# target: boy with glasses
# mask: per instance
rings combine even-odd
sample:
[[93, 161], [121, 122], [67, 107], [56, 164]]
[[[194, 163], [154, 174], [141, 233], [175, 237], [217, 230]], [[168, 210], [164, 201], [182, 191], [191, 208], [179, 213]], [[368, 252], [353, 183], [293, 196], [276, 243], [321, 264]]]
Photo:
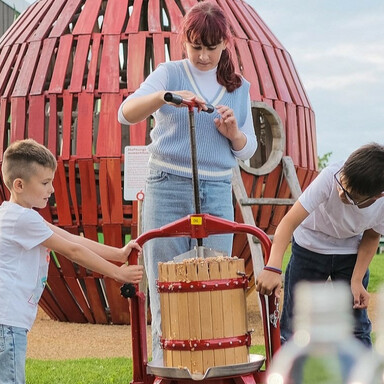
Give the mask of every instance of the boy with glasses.
[[352, 293], [351, 298], [355, 320], [355, 336], [367, 346], [371, 346], [371, 323], [367, 314], [369, 295], [367, 289], [369, 278], [368, 267], [377, 249], [380, 237], [384, 232], [384, 194], [384, 146], [376, 143], [372, 143], [363, 146], [352, 153], [344, 164], [337, 164], [326, 167], [303, 193], [282, 220], [276, 229], [268, 265], [257, 277], [256, 288], [260, 293], [270, 295], [273, 291], [279, 297], [281, 286], [281, 269], [284, 252], [292, 239], [292, 254], [285, 273], [283, 310], [281, 320], [281, 339], [284, 343], [292, 334], [292, 313], [294, 302], [293, 294], [295, 285], [302, 280], [312, 281], [343, 280], [350, 284]]

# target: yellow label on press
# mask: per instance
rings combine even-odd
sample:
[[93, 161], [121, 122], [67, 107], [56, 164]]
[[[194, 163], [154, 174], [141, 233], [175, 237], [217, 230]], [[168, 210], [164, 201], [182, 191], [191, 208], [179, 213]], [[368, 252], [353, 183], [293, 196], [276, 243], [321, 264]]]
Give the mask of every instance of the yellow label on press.
[[202, 225], [202, 217], [198, 216], [196, 217], [191, 217], [191, 225]]

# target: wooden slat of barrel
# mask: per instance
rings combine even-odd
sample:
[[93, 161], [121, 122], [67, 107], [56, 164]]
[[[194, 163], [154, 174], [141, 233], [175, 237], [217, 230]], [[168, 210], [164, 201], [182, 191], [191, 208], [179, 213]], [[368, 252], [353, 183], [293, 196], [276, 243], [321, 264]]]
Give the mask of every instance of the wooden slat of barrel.
[[253, 61], [250, 49], [246, 40], [236, 39], [236, 44], [240, 55], [243, 68], [242, 74], [250, 83], [250, 92], [251, 100], [261, 100], [260, 88], [259, 83], [258, 75], [256, 71], [254, 64], [253, 66]]
[[15, 83], [17, 78], [17, 75], [19, 71], [23, 57], [24, 57], [26, 49], [27, 49], [27, 44], [25, 43], [23, 44], [22, 44], [17, 56], [15, 63], [13, 63], [11, 68], [9, 68], [10, 72], [10, 76], [8, 77], [6, 86], [4, 91], [2, 97], [8, 98], [11, 94]]
[[71, 22], [75, 13], [79, 7], [82, 0], [66, 0], [64, 7], [60, 12], [59, 16], [56, 20], [52, 29], [48, 37], [59, 37], [66, 33], [68, 26]]
[[28, 127], [28, 137], [31, 138], [44, 145], [45, 143], [45, 95], [38, 95], [36, 96], [30, 96], [29, 99]]
[[63, 7], [68, 0], [56, 0], [52, 1], [46, 12], [44, 12], [44, 16], [39, 24], [35, 26], [34, 31], [29, 39], [29, 41], [43, 40], [47, 36], [49, 31], [50, 31], [52, 26], [57, 20]]
[[91, 38], [91, 35], [80, 35], [77, 40], [76, 51], [74, 56], [73, 63], [71, 78], [70, 83], [68, 89], [70, 92], [79, 93], [81, 92], [83, 87], [84, 75], [88, 57]]
[[100, 7], [103, 0], [86, 0], [83, 8], [80, 14], [75, 26], [73, 30], [73, 35], [89, 35], [93, 33], [95, 24], [97, 23]]
[[[206, 309], [205, 307], [201, 307], [199, 299], [200, 292], [188, 292], [187, 297], [188, 307], [186, 313], [189, 319], [192, 319], [189, 323], [189, 336], [191, 340], [202, 340], [202, 325], [201, 320], [200, 313]], [[203, 351], [191, 351], [191, 361], [192, 373], [198, 373], [204, 372], [203, 357]], [[186, 263], [186, 275], [187, 281], [199, 281], [198, 274], [199, 263]]]
[[[224, 337], [224, 315], [222, 311], [223, 305], [222, 295], [221, 291], [211, 291], [211, 312], [213, 328], [213, 334], [208, 338], [213, 338], [215, 339]], [[219, 266], [219, 262], [209, 262], [209, 275], [211, 280], [222, 279]], [[222, 366], [226, 365], [225, 354], [225, 349], [214, 349], [214, 366]]]
[[[159, 293], [160, 300], [161, 316], [161, 323], [162, 337], [166, 340], [171, 340], [171, 324], [170, 326], [171, 318], [169, 298], [170, 294], [166, 292]], [[159, 284], [162, 282], [168, 282], [168, 267], [166, 263], [159, 263], [158, 268]], [[172, 351], [166, 348], [163, 352], [163, 358], [164, 366], [168, 367], [172, 365]]]
[[106, 8], [103, 23], [102, 30], [102, 34], [106, 35], [110, 34], [119, 35], [119, 38], [124, 25], [125, 20], [126, 16], [126, 12], [128, 9], [128, 0], [109, 0], [106, 4]]
[[26, 123], [26, 98], [22, 97], [22, 98], [16, 97], [18, 98], [11, 98], [11, 113], [12, 117], [11, 124], [11, 142], [18, 140], [24, 139], [25, 135]]
[[96, 34], [95, 32], [92, 36], [91, 56], [91, 60], [89, 66], [88, 74], [87, 79], [87, 84], [86, 88], [87, 92], [94, 92], [96, 87], [95, 83], [96, 81], [96, 75], [98, 71], [98, 64], [99, 58], [98, 58], [101, 40], [101, 34]]
[[82, 158], [92, 158], [93, 152], [93, 120], [94, 98], [94, 93], [82, 92], [78, 94], [78, 119], [77, 126], [82, 129], [77, 129], [76, 142], [76, 153], [77, 157]]
[[39, 95], [43, 93], [48, 72], [49, 67], [51, 63], [52, 56], [56, 45], [57, 39], [53, 38], [51, 39], [46, 39], [44, 40], [41, 52], [39, 56], [39, 60], [37, 66], [34, 76], [30, 92], [30, 95]]
[[12, 97], [27, 97], [29, 90], [32, 80], [33, 73], [40, 54], [41, 40], [36, 42], [31, 42], [28, 46], [24, 59], [12, 93]]
[[65, 35], [61, 37], [60, 36], [60, 40], [52, 76], [49, 88], [48, 93], [54, 93], [59, 94], [63, 93], [63, 89], [66, 76], [69, 59], [72, 52], [73, 35]]
[[119, 53], [120, 35], [105, 35], [103, 41], [100, 66], [98, 88], [99, 92], [106, 93], [119, 93]]
[[121, 94], [103, 94], [101, 98], [101, 106], [99, 118], [99, 127], [96, 148], [96, 156], [101, 157], [121, 157], [121, 138], [122, 134], [121, 129], [121, 125], [117, 119], [117, 113], [119, 106], [121, 103]]

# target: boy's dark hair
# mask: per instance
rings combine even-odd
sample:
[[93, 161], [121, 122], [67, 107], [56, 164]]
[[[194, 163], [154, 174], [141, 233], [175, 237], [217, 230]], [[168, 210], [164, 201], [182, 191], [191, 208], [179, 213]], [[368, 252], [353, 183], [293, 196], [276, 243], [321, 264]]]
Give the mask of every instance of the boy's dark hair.
[[57, 164], [56, 160], [53, 154], [44, 146], [31, 139], [26, 139], [13, 142], [5, 151], [3, 157], [2, 169], [3, 179], [8, 189], [10, 190], [15, 179], [20, 178], [26, 180], [35, 172], [34, 168], [36, 164], [49, 168], [55, 171]]
[[381, 194], [384, 190], [384, 146], [377, 143], [371, 143], [363, 146], [354, 151], [347, 159], [342, 169], [342, 173], [350, 192], [358, 194], [362, 196], [372, 197]]

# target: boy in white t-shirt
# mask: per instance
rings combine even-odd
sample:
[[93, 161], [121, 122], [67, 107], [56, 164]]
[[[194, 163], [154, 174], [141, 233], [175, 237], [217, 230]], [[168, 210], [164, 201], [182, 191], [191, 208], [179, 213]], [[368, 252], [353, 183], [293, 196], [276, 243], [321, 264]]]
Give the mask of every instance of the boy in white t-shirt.
[[[84, 237], [74, 235], [46, 221], [32, 208], [44, 208], [54, 190], [52, 184], [56, 168], [56, 159], [48, 149], [31, 139], [13, 142], [4, 153], [2, 168], [3, 180], [10, 192], [10, 200], [2, 203], [0, 207], [0, 378], [0, 384], [16, 383], [21, 384], [25, 383], [25, 367], [27, 335], [36, 317], [38, 303], [46, 283], [50, 256], [50, 250], [56, 251], [76, 263], [123, 283], [128, 282], [139, 283], [143, 274], [143, 267], [138, 265], [129, 266], [125, 264], [132, 249], [136, 248], [141, 253], [141, 247], [133, 241], [119, 249], [95, 242]], [[106, 260], [123, 263], [119, 266]]]
[[284, 305], [280, 324], [282, 343], [292, 335], [292, 311], [294, 304], [293, 294], [295, 285], [302, 280], [312, 281], [343, 280], [350, 284], [352, 293], [351, 298], [355, 320], [355, 336], [368, 347], [372, 345], [370, 336], [371, 324], [367, 314], [369, 295], [367, 291], [369, 276], [368, 266], [376, 252], [380, 238], [384, 231], [384, 190], [384, 146], [372, 143], [361, 147], [352, 153], [345, 162], [326, 167], [308, 187], [281, 221], [276, 230], [267, 266], [257, 277], [256, 288], [260, 293], [268, 295], [274, 291], [276, 295], [280, 296], [282, 262], [285, 250], [292, 238], [292, 254], [285, 274], [284, 287]]

